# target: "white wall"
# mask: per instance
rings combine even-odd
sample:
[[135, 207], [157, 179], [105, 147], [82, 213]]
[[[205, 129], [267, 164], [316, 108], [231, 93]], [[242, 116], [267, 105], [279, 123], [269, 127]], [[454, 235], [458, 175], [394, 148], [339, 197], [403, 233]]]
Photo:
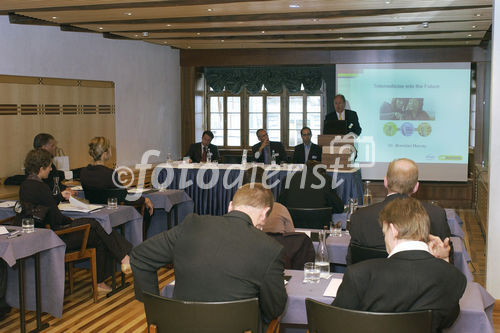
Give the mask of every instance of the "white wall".
[[144, 151], [151, 149], [161, 150], [160, 160], [164, 160], [168, 149], [179, 157], [181, 132], [180, 109], [180, 76], [179, 51], [166, 47], [138, 41], [104, 39], [101, 34], [69, 32], [63, 32], [57, 27], [48, 27], [10, 24], [7, 16], [0, 16], [0, 74], [115, 81], [117, 165], [132, 165], [139, 162]]

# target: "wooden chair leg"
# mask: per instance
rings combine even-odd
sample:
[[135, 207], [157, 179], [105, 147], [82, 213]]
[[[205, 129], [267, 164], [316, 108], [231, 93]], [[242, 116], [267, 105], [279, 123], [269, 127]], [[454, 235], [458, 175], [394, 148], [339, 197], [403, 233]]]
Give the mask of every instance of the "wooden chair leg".
[[93, 295], [94, 303], [97, 302], [98, 297], [97, 280], [97, 276], [96, 271], [97, 273], [96, 264], [96, 256], [95, 249], [91, 249], [92, 253], [91, 258], [90, 256], [91, 272], [92, 281]]
[[148, 328], [149, 333], [157, 333], [157, 326], [153, 324], [150, 324]]
[[70, 294], [72, 294], [74, 289], [73, 272], [73, 263], [71, 262], [69, 263], [68, 264], [68, 276], [69, 284]]

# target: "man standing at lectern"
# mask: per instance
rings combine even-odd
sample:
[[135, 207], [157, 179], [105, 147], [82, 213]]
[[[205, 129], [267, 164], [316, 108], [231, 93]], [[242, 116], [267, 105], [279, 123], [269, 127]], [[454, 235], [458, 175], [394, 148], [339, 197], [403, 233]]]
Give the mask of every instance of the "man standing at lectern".
[[354, 111], [345, 109], [346, 102], [345, 97], [341, 94], [337, 94], [334, 99], [334, 104], [335, 112], [332, 112], [326, 115], [325, 121], [330, 120], [345, 120], [347, 123], [347, 129], [348, 133], [350, 132], [355, 133], [358, 137], [361, 133], [362, 129], [359, 124], [357, 113]]

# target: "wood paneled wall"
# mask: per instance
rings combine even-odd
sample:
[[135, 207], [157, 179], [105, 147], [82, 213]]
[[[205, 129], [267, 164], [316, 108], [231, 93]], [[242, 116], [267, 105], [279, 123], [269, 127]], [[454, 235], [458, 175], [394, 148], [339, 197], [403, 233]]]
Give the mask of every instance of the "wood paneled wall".
[[70, 161], [70, 168], [76, 168], [86, 165], [90, 160], [88, 153], [88, 144], [91, 138], [98, 136], [104, 136], [110, 138], [113, 148], [116, 140], [115, 124], [114, 82], [106, 81], [96, 81], [1, 75], [0, 75], [0, 150], [2, 154], [0, 161], [0, 177], [23, 173], [23, 163], [27, 152], [33, 148], [33, 139], [35, 135], [42, 132], [52, 134], [58, 142], [58, 147], [63, 149]]

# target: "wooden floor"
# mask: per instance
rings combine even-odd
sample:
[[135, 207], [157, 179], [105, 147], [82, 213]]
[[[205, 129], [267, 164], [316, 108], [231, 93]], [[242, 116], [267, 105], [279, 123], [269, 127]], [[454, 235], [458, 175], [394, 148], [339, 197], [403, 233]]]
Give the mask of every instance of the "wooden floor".
[[[75, 292], [71, 295], [65, 295], [63, 318], [55, 318], [47, 314], [43, 315], [42, 321], [51, 324], [45, 332], [146, 332], [146, 323], [143, 304], [135, 300], [132, 285], [109, 299], [102, 295], [96, 304], [92, 302], [90, 277], [86, 270], [79, 270], [76, 275]], [[474, 280], [484, 286], [485, 282], [485, 238], [473, 210], [456, 210], [464, 223], [465, 243], [468, 251], [471, 256], [472, 262], [469, 266], [474, 275]], [[19, 332], [19, 313], [17, 309], [13, 309], [7, 318], [0, 322], [0, 332], [4, 333], [13, 332]], [[158, 275], [161, 287], [170, 282], [174, 277], [173, 270], [161, 269]], [[500, 333], [500, 301], [497, 301], [493, 315], [495, 332]], [[34, 312], [27, 312], [28, 331], [35, 328], [35, 321]], [[128, 277], [126, 281], [133, 282], [132, 277]]]

